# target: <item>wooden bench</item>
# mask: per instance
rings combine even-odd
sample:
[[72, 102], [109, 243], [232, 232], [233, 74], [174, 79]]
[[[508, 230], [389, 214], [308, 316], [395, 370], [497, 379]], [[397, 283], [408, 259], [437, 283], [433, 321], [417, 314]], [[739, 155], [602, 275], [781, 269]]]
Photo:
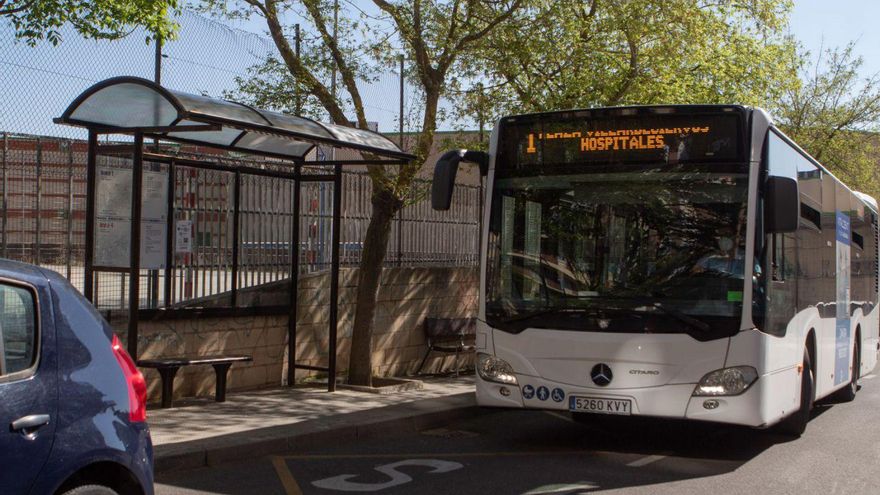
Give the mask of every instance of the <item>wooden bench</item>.
[[226, 395], [227, 373], [232, 364], [236, 362], [252, 362], [252, 357], [243, 355], [235, 356], [218, 356], [182, 357], [176, 357], [138, 360], [138, 366], [146, 368], [154, 368], [159, 372], [162, 383], [162, 389], [161, 408], [172, 407], [174, 378], [178, 370], [183, 366], [202, 365], [212, 365], [216, 375], [216, 384], [215, 401], [224, 403]]
[[420, 373], [432, 351], [433, 352], [456, 353], [456, 376], [459, 371], [457, 365], [460, 352], [472, 352], [475, 348], [474, 341], [476, 330], [476, 318], [457, 318], [453, 319], [433, 318], [425, 318], [424, 329], [427, 345], [427, 350], [415, 374]]

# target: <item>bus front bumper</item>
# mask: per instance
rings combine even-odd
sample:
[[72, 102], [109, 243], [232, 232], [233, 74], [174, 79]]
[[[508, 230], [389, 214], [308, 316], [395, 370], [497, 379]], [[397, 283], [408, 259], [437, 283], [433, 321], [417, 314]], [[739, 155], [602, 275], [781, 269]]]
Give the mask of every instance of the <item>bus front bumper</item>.
[[572, 411], [572, 398], [593, 398], [614, 401], [629, 401], [628, 415], [698, 420], [758, 427], [765, 427], [777, 421], [790, 411], [767, 412], [762, 405], [762, 397], [780, 377], [776, 374], [763, 375], [745, 392], [736, 396], [705, 397], [693, 397], [694, 383], [674, 384], [642, 388], [608, 389], [580, 387], [548, 381], [534, 376], [517, 375], [518, 384], [510, 385], [486, 381], [476, 374], [476, 398], [478, 405], [488, 407], [516, 408]]

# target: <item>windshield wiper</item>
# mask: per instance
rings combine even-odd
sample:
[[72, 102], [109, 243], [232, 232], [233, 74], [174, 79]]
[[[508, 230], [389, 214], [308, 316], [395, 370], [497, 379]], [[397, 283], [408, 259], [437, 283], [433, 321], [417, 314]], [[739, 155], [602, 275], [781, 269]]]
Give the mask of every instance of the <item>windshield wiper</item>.
[[678, 310], [664, 306], [661, 302], [654, 302], [653, 307], [667, 314], [692, 327], [702, 331], [707, 332], [711, 330], [711, 326], [708, 324], [698, 319], [688, 315]]
[[589, 312], [593, 310], [589, 308], [577, 308], [558, 307], [554, 308], [546, 308], [512, 316], [501, 321], [505, 324], [534, 318], [540, 316], [551, 314], [564, 313], [572, 313]]
[[[708, 324], [698, 319], [684, 313], [676, 309], [668, 307], [657, 301], [646, 300], [641, 298], [629, 298], [618, 296], [615, 298], [624, 299], [629, 299], [642, 302], [648, 304], [666, 314], [696, 329], [706, 332], [711, 331], [711, 326]], [[656, 297], [669, 297], [665, 293], [658, 291], [652, 291], [651, 294]], [[614, 296], [599, 296], [602, 297], [616, 297]]]

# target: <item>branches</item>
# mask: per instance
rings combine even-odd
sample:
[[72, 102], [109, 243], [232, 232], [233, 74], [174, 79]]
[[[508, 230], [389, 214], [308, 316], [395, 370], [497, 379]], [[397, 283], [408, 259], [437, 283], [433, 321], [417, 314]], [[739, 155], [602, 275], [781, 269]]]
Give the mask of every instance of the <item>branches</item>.
[[24, 2], [17, 6], [13, 3], [7, 6], [7, 0], [2, 0], [0, 3], [0, 16], [7, 16], [19, 13], [24, 11], [30, 8], [34, 4], [36, 0], [28, 0]]
[[[337, 101], [335, 95], [332, 95], [328, 88], [323, 84], [307, 69], [291, 47], [289, 42], [284, 35], [283, 29], [278, 19], [276, 4], [275, 0], [266, 0], [261, 6], [272, 38], [290, 72], [308, 88], [309, 92], [317, 98], [335, 123], [342, 125], [348, 125], [348, 121]], [[250, 2], [255, 0], [247, 0]]]
[[816, 57], [811, 67], [801, 68], [802, 86], [790, 91], [777, 110], [781, 125], [794, 139], [817, 159], [822, 161], [833, 171], [844, 177], [855, 187], [874, 195], [880, 194], [880, 183], [876, 174], [877, 162], [876, 155], [878, 144], [875, 133], [880, 125], [880, 73], [861, 80], [859, 73], [863, 61], [853, 53], [854, 43], [842, 48], [823, 50]]
[[489, 20], [482, 28], [478, 28], [474, 27], [475, 30], [463, 36], [455, 45], [454, 51], [461, 51], [465, 49], [467, 45], [486, 36], [494, 28], [511, 17], [514, 12], [522, 5], [522, 0], [515, 0], [509, 8], [494, 18]]
[[[363, 102], [356, 84], [354, 71], [340, 50], [338, 42], [330, 32], [327, 27], [327, 23], [321, 11], [318, 2], [314, 0], [304, 0], [303, 2], [317, 29], [323, 41], [324, 46], [328, 48], [335, 66], [339, 71], [346, 89], [351, 97], [356, 114], [356, 118], [359, 126], [366, 129], [367, 123], [364, 110]], [[346, 121], [343, 125], [347, 125]]]
[[628, 69], [623, 81], [615, 93], [609, 99], [607, 104], [612, 106], [617, 105], [632, 87], [639, 73], [639, 47], [632, 34], [627, 31], [626, 38], [629, 49], [630, 56]]

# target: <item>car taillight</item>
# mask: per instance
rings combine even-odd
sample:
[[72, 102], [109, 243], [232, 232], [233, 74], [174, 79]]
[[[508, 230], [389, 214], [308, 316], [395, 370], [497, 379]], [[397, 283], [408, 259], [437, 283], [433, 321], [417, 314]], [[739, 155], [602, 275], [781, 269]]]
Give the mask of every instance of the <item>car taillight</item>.
[[113, 334], [112, 345], [114, 354], [122, 370], [126, 380], [128, 390], [129, 406], [129, 417], [131, 422], [142, 422], [146, 421], [146, 383], [143, 375], [137, 368], [132, 358], [122, 346], [117, 336]]

